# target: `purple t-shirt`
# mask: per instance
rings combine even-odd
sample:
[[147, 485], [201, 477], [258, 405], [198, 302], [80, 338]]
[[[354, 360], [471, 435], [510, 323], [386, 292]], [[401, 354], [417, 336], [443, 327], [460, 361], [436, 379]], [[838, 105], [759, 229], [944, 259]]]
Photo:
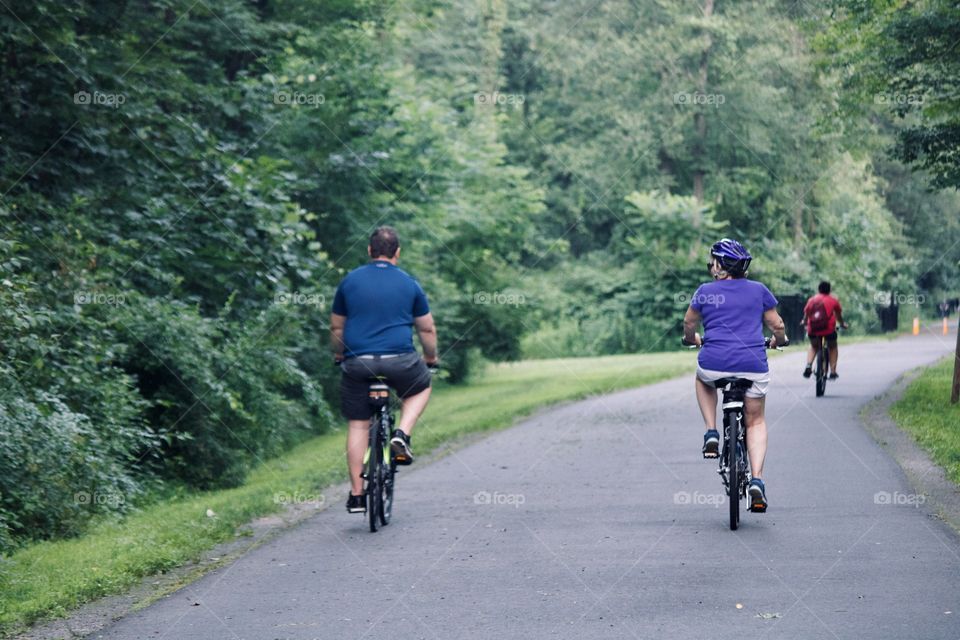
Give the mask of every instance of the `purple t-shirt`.
[[761, 283], [746, 279], [716, 280], [701, 285], [694, 294], [690, 306], [702, 314], [705, 340], [703, 347], [700, 351], [698, 361], [702, 368], [720, 371], [762, 373], [769, 371], [764, 343], [763, 326], [763, 313], [777, 306], [778, 302], [771, 292]]

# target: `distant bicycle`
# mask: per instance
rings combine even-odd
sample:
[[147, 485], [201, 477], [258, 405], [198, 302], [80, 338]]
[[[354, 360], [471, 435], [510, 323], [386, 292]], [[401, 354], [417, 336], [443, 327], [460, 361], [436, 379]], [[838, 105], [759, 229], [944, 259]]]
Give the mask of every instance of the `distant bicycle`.
[[[747, 498], [747, 488], [752, 478], [746, 440], [746, 429], [743, 412], [745, 392], [754, 384], [752, 380], [736, 377], [718, 379], [713, 384], [722, 391], [723, 428], [721, 449], [718, 456], [719, 464], [718, 471], [728, 497], [729, 517], [730, 530], [738, 530], [740, 518], [740, 500]], [[766, 511], [766, 506], [762, 501], [748, 506], [749, 510], [757, 512]], [[697, 346], [682, 340], [682, 344], [692, 348]], [[789, 345], [789, 341], [782, 345], [777, 345], [776, 350]], [[770, 349], [770, 339], [766, 338], [765, 347]]]
[[[824, 395], [828, 378], [829, 362], [829, 354], [828, 341], [825, 337], [821, 337], [820, 343], [820, 347], [817, 351], [815, 358], [815, 363], [814, 371], [816, 396], [820, 397]], [[836, 331], [838, 332], [845, 327], [837, 325]]]
[[826, 339], [820, 339], [820, 347], [817, 352], [815, 359], [815, 384], [816, 396], [821, 398], [825, 393], [828, 373], [829, 357], [829, 351]]

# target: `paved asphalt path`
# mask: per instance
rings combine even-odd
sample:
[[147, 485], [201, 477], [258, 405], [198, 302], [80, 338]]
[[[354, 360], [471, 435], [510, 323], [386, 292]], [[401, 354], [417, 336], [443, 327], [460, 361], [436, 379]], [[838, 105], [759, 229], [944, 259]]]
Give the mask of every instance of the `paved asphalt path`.
[[955, 340], [930, 335], [841, 348], [841, 380], [829, 385], [826, 397], [815, 399], [813, 381], [801, 378], [800, 348], [775, 360], [768, 407], [770, 445], [766, 473], [770, 508], [767, 514], [743, 514], [740, 531], [728, 530], [726, 506], [714, 463], [700, 459], [702, 425], [693, 399], [693, 376], [558, 407], [430, 464], [401, 472], [393, 524], [376, 534], [367, 532], [365, 520], [335, 505], [230, 565], [102, 631], [100, 637], [114, 639], [343, 639], [684, 638], [896, 638], [960, 638], [960, 539], [917, 502], [901, 471], [859, 425], [858, 408], [890, 386], [900, 373], [950, 353]]

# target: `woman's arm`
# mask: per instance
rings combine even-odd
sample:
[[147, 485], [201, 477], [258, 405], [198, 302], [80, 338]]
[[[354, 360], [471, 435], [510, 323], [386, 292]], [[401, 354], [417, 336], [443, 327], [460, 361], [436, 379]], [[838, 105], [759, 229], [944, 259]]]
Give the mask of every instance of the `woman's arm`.
[[778, 344], [785, 344], [787, 340], [785, 333], [785, 326], [783, 321], [775, 307], [764, 311], [763, 319], [765, 324], [773, 333], [773, 339], [770, 346], [773, 348]]
[[703, 345], [700, 336], [695, 332], [701, 322], [702, 316], [699, 311], [690, 306], [686, 312], [683, 323], [684, 327], [684, 341], [690, 344]]

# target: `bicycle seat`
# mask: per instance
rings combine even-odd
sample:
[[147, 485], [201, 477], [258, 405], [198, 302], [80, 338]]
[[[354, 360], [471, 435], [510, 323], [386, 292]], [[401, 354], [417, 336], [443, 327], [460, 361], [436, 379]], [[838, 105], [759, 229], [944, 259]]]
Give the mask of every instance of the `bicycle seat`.
[[370, 383], [368, 393], [368, 399], [370, 403], [377, 406], [381, 406], [387, 403], [389, 399], [390, 387], [385, 383], [386, 378], [382, 376], [370, 377]]
[[733, 377], [726, 377], [713, 381], [713, 385], [717, 388], [724, 388], [728, 387], [732, 390], [746, 390], [752, 387], [753, 381], [745, 378]]

